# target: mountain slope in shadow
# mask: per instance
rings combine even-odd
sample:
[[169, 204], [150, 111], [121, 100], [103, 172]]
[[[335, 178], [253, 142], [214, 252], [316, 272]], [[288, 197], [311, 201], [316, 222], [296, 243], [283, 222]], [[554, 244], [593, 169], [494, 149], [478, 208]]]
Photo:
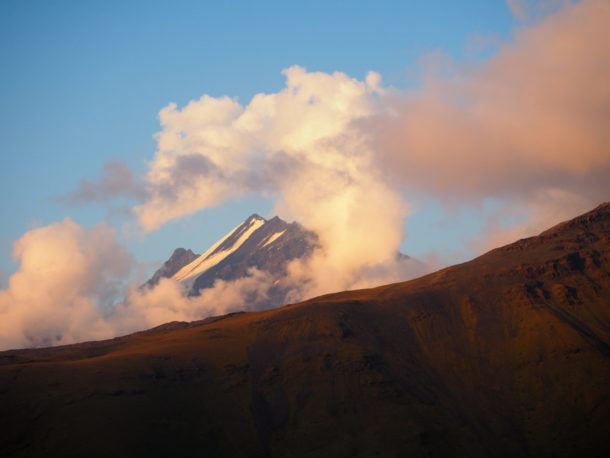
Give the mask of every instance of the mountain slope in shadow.
[[536, 236], [496, 249], [472, 261], [411, 281], [365, 290], [338, 293], [269, 311], [236, 314], [189, 323], [170, 323], [155, 329], [112, 340], [41, 349], [0, 352], [0, 456], [161, 456], [262, 457], [391, 456], [592, 457], [609, 455], [610, 407], [610, 203], [603, 206]]

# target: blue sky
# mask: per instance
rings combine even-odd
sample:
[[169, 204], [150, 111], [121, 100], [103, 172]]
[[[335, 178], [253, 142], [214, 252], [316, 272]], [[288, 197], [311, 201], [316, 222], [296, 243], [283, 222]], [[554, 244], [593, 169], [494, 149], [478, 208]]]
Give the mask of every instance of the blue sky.
[[[203, 94], [236, 96], [244, 104], [256, 93], [279, 91], [285, 82], [280, 70], [298, 64], [312, 71], [341, 71], [361, 80], [370, 69], [381, 73], [385, 84], [403, 88], [417, 83], [417, 62], [421, 56], [439, 49], [459, 61], [480, 59], [479, 37], [507, 40], [516, 22], [504, 1], [352, 2], [160, 2], [18, 1], [6, 0], [0, 3], [0, 57], [4, 70], [0, 74], [0, 151], [2, 155], [0, 269], [7, 275], [16, 269], [10, 259], [12, 242], [29, 229], [69, 217], [88, 227], [103, 220], [120, 229], [126, 216], [109, 211], [104, 205], [71, 206], [56, 200], [76, 188], [80, 179], [96, 177], [107, 160], [120, 157], [137, 173], [143, 173], [155, 150], [154, 134], [159, 130], [158, 111], [172, 101], [181, 106]], [[127, 239], [123, 241], [141, 262], [165, 260], [177, 245], [200, 251], [254, 211], [268, 216], [273, 204], [259, 197], [247, 197], [172, 223], [141, 239]], [[402, 249], [418, 256], [435, 247], [464, 254], [463, 241], [478, 232], [482, 223], [475, 212], [452, 215], [451, 225], [437, 204], [418, 206], [406, 229], [410, 236]]]

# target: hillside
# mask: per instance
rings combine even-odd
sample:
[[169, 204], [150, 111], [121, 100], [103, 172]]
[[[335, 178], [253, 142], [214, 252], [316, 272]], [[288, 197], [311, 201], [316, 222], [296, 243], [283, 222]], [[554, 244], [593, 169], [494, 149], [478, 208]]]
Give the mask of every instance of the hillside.
[[610, 206], [608, 202], [588, 213], [538, 235], [492, 251], [476, 259], [412, 281], [365, 290], [338, 293], [268, 311], [236, 314], [190, 323], [175, 323], [113, 340], [42, 349], [0, 352], [0, 456], [116, 456], [300, 457], [391, 456], [593, 457], [610, 455], [610, 233]]

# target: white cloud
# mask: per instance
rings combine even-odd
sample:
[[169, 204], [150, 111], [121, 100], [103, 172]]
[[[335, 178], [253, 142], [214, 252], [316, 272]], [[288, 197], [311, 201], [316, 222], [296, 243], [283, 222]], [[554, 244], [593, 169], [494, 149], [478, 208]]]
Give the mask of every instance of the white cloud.
[[114, 231], [103, 224], [87, 230], [67, 217], [63, 221], [28, 231], [14, 245], [14, 258], [20, 262], [19, 270], [9, 278], [8, 288], [0, 292], [0, 343], [1, 347], [53, 345], [69, 343], [90, 339], [98, 339], [113, 336], [113, 330], [102, 317], [102, 308], [112, 302], [120, 291], [121, 279], [129, 272], [132, 257], [114, 240]]
[[143, 227], [151, 231], [170, 220], [219, 203], [236, 195], [249, 192], [270, 193], [276, 197], [276, 212], [288, 220], [296, 220], [320, 235], [322, 247], [310, 262], [308, 295], [349, 287], [361, 268], [393, 260], [402, 240], [402, 226], [408, 209], [397, 187], [387, 180], [374, 152], [367, 145], [365, 135], [361, 130], [352, 127], [355, 121], [371, 116], [379, 110], [379, 98], [383, 93], [379, 74], [370, 72], [364, 83], [339, 72], [331, 74], [307, 71], [299, 66], [285, 70], [286, 87], [277, 93], [256, 95], [244, 108], [232, 99], [205, 96], [178, 110], [174, 103], [162, 110], [160, 116], [163, 129], [157, 136], [159, 148], [147, 174], [150, 198], [134, 209]]

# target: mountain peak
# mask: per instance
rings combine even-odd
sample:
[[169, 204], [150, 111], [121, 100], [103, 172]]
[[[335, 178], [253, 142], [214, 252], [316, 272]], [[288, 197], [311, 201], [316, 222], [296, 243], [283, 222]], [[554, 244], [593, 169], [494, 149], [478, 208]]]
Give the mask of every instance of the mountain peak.
[[176, 274], [183, 266], [189, 264], [200, 256], [189, 249], [180, 248], [176, 248], [169, 259], [163, 264], [143, 286], [151, 287], [157, 285], [161, 278], [169, 278]]
[[[231, 281], [248, 276], [253, 268], [263, 271], [278, 278], [285, 274], [286, 265], [293, 259], [307, 257], [317, 245], [317, 236], [312, 232], [308, 231], [296, 222], [288, 223], [276, 216], [267, 220], [255, 212], [230, 231], [201, 255], [195, 255], [192, 251], [181, 248], [176, 249], [170, 258], [145, 285], [153, 286], [163, 277], [168, 277], [178, 281], [188, 290], [190, 295], [198, 295], [200, 289], [212, 287], [217, 280]], [[283, 305], [285, 292], [278, 287], [268, 301], [274, 305]]]
[[245, 223], [258, 220], [261, 221], [267, 222], [267, 220], [256, 213], [254, 213], [248, 217], [244, 222]]
[[[201, 266], [192, 271], [196, 275], [189, 275], [190, 289], [190, 294], [198, 294], [200, 289], [209, 288], [218, 280], [231, 281], [248, 276], [251, 269], [258, 269], [278, 278], [285, 274], [285, 268], [292, 259], [308, 257], [317, 244], [317, 236], [296, 223], [290, 224], [275, 216], [267, 220], [254, 213], [246, 221], [231, 232], [217, 244], [215, 250], [207, 257], [203, 255], [191, 264], [201, 262]], [[283, 293], [278, 287], [275, 296], [269, 298], [269, 302], [280, 306], [284, 301]]]

